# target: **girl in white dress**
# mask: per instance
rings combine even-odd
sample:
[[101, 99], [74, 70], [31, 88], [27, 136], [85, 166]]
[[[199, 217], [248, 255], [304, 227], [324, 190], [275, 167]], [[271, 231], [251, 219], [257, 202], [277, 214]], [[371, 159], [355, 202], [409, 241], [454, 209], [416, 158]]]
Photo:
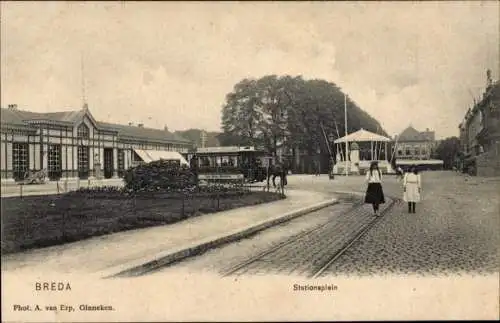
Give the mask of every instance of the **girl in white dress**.
[[403, 181], [403, 186], [404, 192], [403, 197], [404, 201], [408, 203], [408, 213], [415, 213], [416, 202], [420, 202], [421, 198], [421, 176], [418, 172], [417, 168], [414, 166], [412, 166], [409, 172], [405, 173]]

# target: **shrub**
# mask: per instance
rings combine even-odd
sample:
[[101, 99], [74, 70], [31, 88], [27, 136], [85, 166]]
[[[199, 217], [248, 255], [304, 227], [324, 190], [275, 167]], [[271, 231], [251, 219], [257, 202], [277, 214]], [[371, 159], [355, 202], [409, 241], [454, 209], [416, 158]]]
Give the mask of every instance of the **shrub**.
[[170, 163], [169, 161], [161, 160], [137, 166], [126, 171], [124, 176], [125, 186], [125, 190], [130, 190], [135, 192], [146, 191], [171, 191], [188, 190], [196, 186], [196, 179], [194, 174], [189, 168]]

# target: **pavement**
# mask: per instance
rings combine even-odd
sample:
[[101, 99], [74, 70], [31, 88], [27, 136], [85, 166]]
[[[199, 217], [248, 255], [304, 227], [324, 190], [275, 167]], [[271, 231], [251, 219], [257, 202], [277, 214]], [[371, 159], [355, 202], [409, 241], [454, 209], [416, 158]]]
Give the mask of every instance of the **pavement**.
[[71, 180], [67, 181], [62, 180], [58, 182], [52, 181], [42, 184], [32, 184], [28, 185], [10, 184], [1, 186], [1, 197], [27, 196], [57, 194], [67, 191], [76, 190], [82, 187], [105, 186], [123, 186], [123, 181], [120, 177], [116, 179], [105, 179], [99, 180], [95, 179], [78, 181], [76, 180]]
[[[127, 231], [92, 238], [72, 243], [7, 255], [2, 255], [2, 272], [31, 273], [42, 272], [95, 275], [102, 278], [124, 273], [134, 274], [136, 272], [182, 259], [229, 242], [238, 240], [270, 227], [333, 204], [337, 202], [335, 195], [295, 189], [286, 190], [287, 199], [264, 204], [230, 210], [191, 218], [174, 224]], [[301, 176], [289, 179], [300, 187]]]
[[[106, 186], [115, 186], [122, 187], [124, 184], [123, 179], [119, 178], [114, 178], [112, 179], [103, 179], [99, 180], [95, 179], [81, 180], [82, 181], [74, 180], [49, 181], [43, 184], [20, 185], [16, 183], [2, 184], [1, 187], [1, 196], [4, 197], [29, 196], [58, 194], [62, 193], [80, 188]], [[289, 176], [299, 189], [304, 183], [307, 185], [312, 181], [319, 178], [318, 176], [306, 175], [299, 174]], [[251, 186], [255, 188], [264, 185], [263, 183], [256, 183]], [[321, 178], [328, 179], [327, 175], [323, 175]]]
[[[500, 236], [498, 232], [500, 225], [500, 202], [498, 198], [500, 190], [500, 181], [496, 178], [468, 177], [450, 172], [423, 172], [422, 177], [423, 186], [422, 193], [422, 201], [416, 204], [416, 214], [409, 214], [406, 203], [402, 202], [392, 209], [361, 239], [332, 265], [324, 275], [349, 275], [360, 276], [377, 274], [390, 275], [399, 275], [414, 274], [419, 276], [451, 274], [466, 275], [498, 275], [500, 259]], [[403, 194], [391, 182], [384, 184], [384, 189], [391, 194]]]

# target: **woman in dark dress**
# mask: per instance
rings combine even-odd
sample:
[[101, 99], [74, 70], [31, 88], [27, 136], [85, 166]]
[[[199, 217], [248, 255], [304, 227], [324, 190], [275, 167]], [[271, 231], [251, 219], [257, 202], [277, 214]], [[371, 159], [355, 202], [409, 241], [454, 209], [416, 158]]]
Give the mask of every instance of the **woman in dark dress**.
[[374, 213], [375, 217], [378, 215], [379, 205], [385, 203], [385, 199], [381, 183], [382, 181], [382, 175], [378, 167], [378, 163], [373, 161], [370, 165], [370, 169], [367, 173], [366, 178], [368, 185], [365, 197], [365, 203], [372, 204]]

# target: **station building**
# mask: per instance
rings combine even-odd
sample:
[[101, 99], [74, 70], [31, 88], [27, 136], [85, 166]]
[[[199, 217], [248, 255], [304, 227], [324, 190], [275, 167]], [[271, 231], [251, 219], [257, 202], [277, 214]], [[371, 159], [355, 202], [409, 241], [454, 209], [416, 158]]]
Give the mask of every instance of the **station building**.
[[184, 162], [182, 155], [192, 148], [191, 142], [165, 129], [157, 129], [145, 128], [142, 124], [134, 125], [124, 125], [101, 122], [94, 119], [87, 105], [77, 111], [42, 113], [19, 110], [16, 105], [9, 105], [8, 108], [2, 108], [0, 129], [1, 143], [0, 152], [1, 166], [0, 170], [2, 183], [11, 183], [22, 181], [28, 173], [45, 170], [49, 181], [87, 179], [97, 176], [101, 178], [116, 178], [122, 176], [125, 170], [142, 162], [149, 162], [152, 158], [179, 159]]

